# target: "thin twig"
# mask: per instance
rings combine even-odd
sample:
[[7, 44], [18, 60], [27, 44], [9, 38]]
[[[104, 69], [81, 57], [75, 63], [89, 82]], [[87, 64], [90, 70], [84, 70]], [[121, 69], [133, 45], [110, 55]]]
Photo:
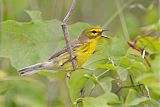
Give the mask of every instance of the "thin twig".
[[114, 93], [118, 94], [122, 89], [127, 88], [133, 88], [138, 86], [138, 87], [144, 84], [134, 84], [136, 85], [126, 86], [122, 86]]
[[[133, 79], [131, 74], [129, 74], [129, 77], [132, 85], [134, 86], [134, 84]], [[143, 94], [143, 90], [141, 88], [142, 85], [139, 85], [138, 87], [141, 93]], [[138, 93], [138, 90], [135, 86], [135, 89]], [[140, 84], [139, 81], [138, 84]]]
[[77, 2], [77, 0], [73, 0], [73, 1], [69, 10], [63, 21], [63, 23], [67, 24], [68, 21], [71, 15], [72, 14]]
[[[132, 86], [134, 86], [134, 84], [133, 79], [131, 74], [129, 74], [129, 76]], [[138, 92], [137, 88], [135, 86], [135, 90]]]
[[64, 35], [65, 40], [66, 42], [66, 46], [68, 50], [68, 52], [70, 55], [70, 57], [72, 61], [72, 63], [74, 70], [77, 70], [78, 68], [76, 58], [74, 54], [73, 53], [72, 47], [70, 43], [70, 39], [69, 32], [67, 26], [67, 24], [71, 15], [72, 14], [77, 2], [77, 0], [73, 0], [70, 8], [67, 14], [64, 19], [62, 24], [62, 28]]

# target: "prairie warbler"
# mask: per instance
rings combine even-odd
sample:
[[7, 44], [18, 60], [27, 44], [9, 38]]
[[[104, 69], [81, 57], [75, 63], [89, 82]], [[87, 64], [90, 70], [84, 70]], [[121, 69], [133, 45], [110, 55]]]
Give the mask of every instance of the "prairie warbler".
[[[91, 27], [85, 29], [81, 34], [78, 39], [72, 42], [71, 43], [72, 48], [77, 61], [78, 67], [79, 69], [88, 59], [95, 51], [97, 43], [97, 40], [102, 37], [106, 38], [110, 38], [108, 37], [103, 35], [102, 33], [108, 30], [104, 30], [100, 27], [95, 26], [91, 26]], [[68, 71], [72, 71], [73, 69], [73, 67], [71, 61], [70, 56], [68, 52], [67, 48], [65, 48], [57, 52], [49, 58], [49, 60], [45, 62], [36, 64], [31, 66], [20, 69], [19, 71], [21, 75], [25, 75], [32, 74], [38, 71], [43, 70], [55, 70]]]

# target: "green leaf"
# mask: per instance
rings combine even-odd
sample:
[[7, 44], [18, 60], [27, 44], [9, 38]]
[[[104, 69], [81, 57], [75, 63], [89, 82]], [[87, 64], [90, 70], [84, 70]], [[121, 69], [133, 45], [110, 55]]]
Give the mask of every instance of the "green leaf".
[[45, 70], [47, 71], [44, 70], [43, 71], [39, 71], [38, 74], [46, 76], [50, 79], [49, 80], [53, 81], [60, 80], [64, 80], [66, 78], [66, 74], [68, 73], [61, 71], [49, 71]]
[[137, 77], [143, 74], [143, 73], [147, 73], [150, 69], [147, 64], [145, 60], [146, 59], [143, 59], [140, 53], [136, 50], [130, 48], [127, 53], [126, 56], [121, 57], [120, 60], [119, 66], [125, 69], [134, 76]]
[[[61, 22], [60, 22], [56, 20], [45, 22], [46, 21], [34, 23], [20, 23], [15, 21], [9, 20], [11, 21], [6, 21], [1, 24], [3, 24], [2, 39], [1, 56], [9, 57], [10, 58], [12, 63], [15, 67], [19, 69], [19, 68], [24, 67], [28, 65], [34, 64], [34, 63], [43, 61], [44, 59], [48, 59], [48, 56], [52, 54], [54, 48], [53, 47], [54, 43], [57, 43], [55, 42], [53, 43], [54, 40], [60, 41], [60, 40], [58, 36], [59, 35], [63, 36], [60, 30], [59, 31]], [[58, 35], [56, 36], [51, 36], [53, 35]], [[52, 42], [47, 42], [50, 41]]]
[[80, 97], [80, 92], [82, 88], [84, 88], [85, 83], [86, 83], [89, 78], [85, 77], [85, 74], [87, 74], [87, 71], [85, 70], [77, 70], [73, 72], [70, 78], [67, 83], [69, 90], [70, 97], [72, 102], [75, 102], [76, 99]]
[[98, 97], [98, 98], [102, 98], [105, 99], [108, 105], [116, 104], [120, 104], [121, 103], [117, 95], [113, 93], [109, 92], [108, 92], [104, 94]]
[[[110, 39], [107, 43], [106, 41], [106, 44], [103, 46], [106, 47], [108, 51], [110, 56], [114, 56], [114, 59], [117, 55], [117, 57], [122, 56], [124, 56], [125, 55], [128, 48], [127, 42], [123, 42], [125, 41], [121, 38], [117, 37], [112, 37], [114, 38]], [[120, 34], [116, 35], [118, 36]]]
[[119, 66], [124, 67], [122, 68], [127, 68], [132, 65], [132, 63], [128, 57], [126, 56], [124, 56], [120, 58]]
[[152, 70], [155, 72], [159, 73], [160, 71], [160, 55], [156, 55], [152, 61], [151, 59], [152, 66]]
[[105, 69], [115, 71], [116, 69], [116, 67], [112, 64], [100, 64], [96, 66], [98, 67], [97, 68], [101, 69]]
[[42, 21], [41, 14], [41, 12], [39, 11], [26, 11], [30, 17], [32, 21], [32, 22], [41, 21]]
[[[158, 37], [159, 35], [153, 35], [152, 37], [146, 36], [148, 37], [143, 37], [142, 39], [138, 40], [137, 44], [140, 48], [144, 48], [147, 52], [151, 52], [149, 51], [154, 52], [158, 52], [160, 49], [160, 38]], [[158, 34], [158, 32], [156, 33]]]
[[97, 51], [92, 55], [90, 57], [83, 65], [82, 67], [90, 70], [95, 70], [99, 64], [104, 64], [108, 61], [107, 56], [108, 58], [108, 53], [105, 47], [102, 46], [98, 46], [97, 49]]
[[135, 90], [131, 89], [130, 89], [125, 101], [125, 106], [130, 107], [131, 106], [135, 106], [148, 100], [148, 98], [146, 97], [140, 96]]
[[127, 80], [128, 72], [128, 70], [122, 67], [117, 67], [117, 72], [119, 75], [120, 80], [123, 81]]
[[101, 98], [100, 98], [87, 97], [83, 99], [83, 107], [109, 107], [107, 104], [105, 99]]
[[160, 81], [159, 83], [160, 79], [159, 80], [160, 73], [147, 73], [149, 74], [144, 74], [140, 76], [137, 78], [136, 77], [136, 81], [139, 81], [144, 84], [148, 87], [149, 87], [150, 90], [151, 88], [151, 92], [156, 93], [158, 95], [160, 95], [160, 91], [157, 90], [160, 90]]
[[92, 80], [94, 84], [98, 84], [98, 79], [96, 75], [94, 74], [85, 74], [85, 78], [86, 77]]
[[[1, 41], [1, 51], [0, 56], [5, 57], [7, 57], [11, 59], [11, 61], [15, 68], [19, 69], [39, 62], [44, 62], [42, 61], [48, 60], [49, 56], [50, 56], [56, 51], [64, 47], [65, 43], [61, 27], [61, 22], [57, 20], [47, 20], [49, 21], [40, 20], [40, 12], [34, 11], [32, 12], [30, 11], [28, 12], [34, 21], [36, 20], [36, 23], [29, 22], [25, 23], [21, 23], [13, 20], [4, 21], [2, 24], [3, 27]], [[79, 23], [71, 25], [70, 24], [69, 28], [75, 27], [76, 28], [71, 30], [73, 30], [70, 34], [75, 37], [78, 37], [81, 32], [81, 30], [86, 28], [84, 27], [88, 26], [88, 24], [82, 23]], [[77, 29], [81, 28], [80, 29], [80, 30]]]
[[98, 81], [100, 85], [103, 89], [105, 92], [110, 92], [112, 88], [112, 81], [113, 79], [109, 77], [106, 77], [102, 78], [99, 80]]
[[147, 101], [145, 102], [148, 104], [153, 106], [154, 107], [159, 107], [160, 104], [159, 101], [156, 100], [152, 98]]

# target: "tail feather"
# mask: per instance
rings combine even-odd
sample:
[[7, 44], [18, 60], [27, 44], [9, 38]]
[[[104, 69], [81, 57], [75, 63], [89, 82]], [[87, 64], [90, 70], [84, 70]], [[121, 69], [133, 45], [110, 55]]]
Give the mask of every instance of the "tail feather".
[[26, 67], [19, 70], [20, 75], [22, 76], [26, 75], [30, 75], [37, 72], [41, 70], [47, 70], [49, 67], [50, 69], [50, 67], [52, 63], [53, 62], [43, 62], [45, 63], [40, 63]]

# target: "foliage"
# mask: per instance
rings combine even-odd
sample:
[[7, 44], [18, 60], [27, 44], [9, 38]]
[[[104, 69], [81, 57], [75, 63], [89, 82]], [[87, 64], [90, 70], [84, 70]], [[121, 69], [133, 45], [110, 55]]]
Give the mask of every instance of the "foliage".
[[[47, 72], [49, 71], [40, 71], [39, 73], [25, 77], [19, 77], [17, 70], [23, 67], [36, 63], [44, 61], [56, 51], [65, 46], [65, 44], [61, 28], [61, 21], [55, 19], [53, 20], [43, 20], [39, 11], [25, 11], [30, 18], [30, 21], [26, 22], [21, 22], [14, 20], [6, 20], [1, 23], [2, 29], [0, 60], [0, 103], [2, 107], [19, 107], [24, 106], [43, 107], [47, 106], [62, 107], [134, 107], [146, 107], [150, 106], [159, 107], [160, 83], [159, 74], [160, 67], [159, 63], [160, 55], [159, 51], [160, 47], [160, 25], [156, 17], [156, 9], [151, 7], [148, 9], [148, 13], [145, 17], [145, 21], [150, 25], [143, 27], [143, 32], [142, 34], [134, 24], [139, 22], [134, 15], [129, 13], [126, 21], [129, 28], [128, 30], [133, 40], [129, 43], [134, 43], [133, 46], [128, 45], [126, 39], [125, 41], [121, 30], [117, 31], [116, 36], [109, 40], [105, 39], [101, 39], [98, 44], [96, 51], [82, 67], [84, 69], [77, 70], [72, 73], [69, 80], [66, 79], [66, 73], [59, 71]], [[84, 28], [90, 25], [86, 23], [78, 22], [68, 26], [71, 37], [73, 39], [78, 37]], [[26, 6], [27, 0], [23, 2], [24, 4], [19, 9], [18, 7], [14, 17], [18, 14], [23, 6]], [[85, 97], [81, 97], [81, 90], [85, 89]], [[133, 85], [144, 84], [139, 86], [135, 86]], [[121, 88], [127, 86], [131, 88]], [[11, 17], [5, 16], [6, 19]], [[153, 14], [153, 18], [149, 18]], [[136, 43], [133, 42], [137, 39]], [[9, 1], [5, 1], [6, 4]]]

